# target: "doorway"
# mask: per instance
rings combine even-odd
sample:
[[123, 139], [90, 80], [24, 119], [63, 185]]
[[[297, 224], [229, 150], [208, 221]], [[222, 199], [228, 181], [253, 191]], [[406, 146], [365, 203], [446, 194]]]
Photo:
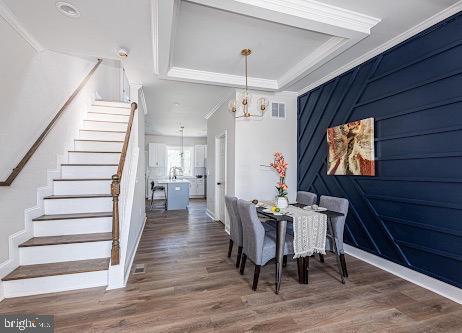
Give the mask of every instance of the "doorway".
[[225, 230], [229, 233], [229, 223], [226, 212], [225, 205], [225, 201], [227, 172], [226, 168], [227, 154], [227, 135], [226, 131], [221, 134], [216, 136], [215, 141], [215, 199], [215, 214], [216, 218], [222, 222], [225, 226]]

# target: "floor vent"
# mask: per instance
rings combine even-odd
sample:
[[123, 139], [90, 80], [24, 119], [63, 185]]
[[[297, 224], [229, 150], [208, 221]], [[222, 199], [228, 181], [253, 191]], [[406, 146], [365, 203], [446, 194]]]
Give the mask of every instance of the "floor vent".
[[134, 273], [135, 274], [141, 274], [145, 273], [145, 264], [138, 264], [135, 266]]

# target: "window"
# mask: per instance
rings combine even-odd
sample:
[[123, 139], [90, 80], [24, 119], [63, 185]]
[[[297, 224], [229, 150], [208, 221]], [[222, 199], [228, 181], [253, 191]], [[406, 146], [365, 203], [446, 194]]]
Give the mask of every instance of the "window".
[[184, 155], [183, 162], [180, 155], [181, 151], [181, 147], [175, 146], [177, 147], [169, 146], [167, 149], [167, 169], [166, 171], [168, 175], [172, 167], [181, 167], [184, 172], [184, 176], [193, 176], [193, 159], [194, 147], [188, 146], [184, 148]]

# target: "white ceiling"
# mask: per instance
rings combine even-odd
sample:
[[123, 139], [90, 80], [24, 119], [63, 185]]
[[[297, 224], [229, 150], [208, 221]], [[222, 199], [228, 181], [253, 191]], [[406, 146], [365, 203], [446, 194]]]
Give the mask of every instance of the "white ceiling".
[[[129, 56], [125, 63], [130, 82], [143, 84], [148, 108], [147, 131], [156, 134], [176, 135], [180, 120], [185, 125], [188, 136], [200, 136], [205, 127], [205, 120], [202, 116], [229, 94], [229, 87], [243, 86], [243, 60], [239, 53], [242, 48], [249, 47], [255, 52], [249, 59], [250, 84], [259, 89], [302, 91], [314, 83], [319, 82], [329, 74], [454, 4], [458, 0], [322, 0], [316, 3], [310, 0], [270, 1], [244, 0], [191, 0], [187, 2], [176, 0], [68, 0], [80, 10], [81, 16], [77, 19], [67, 18], [56, 11], [55, 0], [3, 0], [22, 26], [46, 48], [54, 51], [114, 59], [116, 50], [121, 46], [129, 49]], [[301, 8], [283, 13], [267, 6], [275, 4], [286, 5], [290, 3], [317, 5], [320, 11], [311, 11]], [[323, 10], [332, 11], [331, 6], [339, 6], [332, 13], [340, 15], [336, 22], [322, 22]], [[341, 15], [351, 16], [359, 25], [347, 25]], [[152, 2], [158, 6], [158, 17], [152, 9]], [[372, 27], [370, 36], [367, 26]], [[159, 75], [153, 74], [157, 67]]]
[[156, 111], [148, 113], [146, 124], [146, 133], [158, 135], [166, 135], [170, 136], [179, 135], [179, 129], [180, 125], [185, 126], [184, 135], [192, 137], [201, 137], [206, 136], [206, 122], [204, 116], [211, 109], [220, 101], [230, 96], [232, 89], [226, 87], [182, 82], [178, 82], [167, 80], [156, 80], [143, 89], [146, 96], [146, 102], [149, 108]]
[[250, 48], [253, 53], [249, 58], [249, 76], [270, 79], [277, 79], [298, 63], [308, 54], [326, 42], [332, 36], [237, 14], [228, 12], [183, 1], [180, 5], [174, 41], [173, 58], [173, 66], [199, 70], [237, 75], [244, 75], [244, 59], [240, 52], [243, 48]]

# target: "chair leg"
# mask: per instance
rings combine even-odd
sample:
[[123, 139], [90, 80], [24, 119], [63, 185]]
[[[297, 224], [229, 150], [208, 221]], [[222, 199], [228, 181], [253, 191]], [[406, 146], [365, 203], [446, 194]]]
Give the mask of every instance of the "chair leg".
[[254, 277], [253, 282], [252, 290], [256, 291], [257, 289], [257, 288], [259, 277], [261, 266], [259, 265], [255, 265]]
[[243, 275], [244, 273], [245, 266], [247, 258], [247, 256], [244, 252], [242, 255], [242, 256], [240, 268], [240, 274]]
[[154, 207], [153, 206], [154, 191], [152, 191], [151, 196], [150, 208]]
[[303, 258], [303, 278], [304, 278], [303, 282], [304, 284], [308, 284], [309, 272], [309, 262], [310, 256], [309, 258], [308, 256]]
[[238, 250], [236, 264], [236, 268], [239, 268], [242, 254], [243, 247], [242, 246], [238, 246]]
[[283, 267], [286, 267], [287, 265], [287, 259], [288, 261], [287, 255], [284, 255], [283, 258]]
[[348, 274], [346, 265], [345, 256], [344, 254], [340, 254], [340, 258], [343, 274], [344, 277], [348, 277]]
[[319, 259], [321, 263], [324, 263], [324, 255], [320, 253], [319, 254]]
[[168, 206], [167, 198], [167, 194], [165, 188], [164, 190], [164, 207], [166, 211]]
[[302, 284], [304, 280], [303, 262], [303, 258], [299, 258], [301, 257], [297, 258], [298, 277], [298, 280], [300, 284]]
[[228, 254], [228, 258], [231, 257], [232, 249], [233, 245], [233, 241], [231, 238], [229, 242]]

